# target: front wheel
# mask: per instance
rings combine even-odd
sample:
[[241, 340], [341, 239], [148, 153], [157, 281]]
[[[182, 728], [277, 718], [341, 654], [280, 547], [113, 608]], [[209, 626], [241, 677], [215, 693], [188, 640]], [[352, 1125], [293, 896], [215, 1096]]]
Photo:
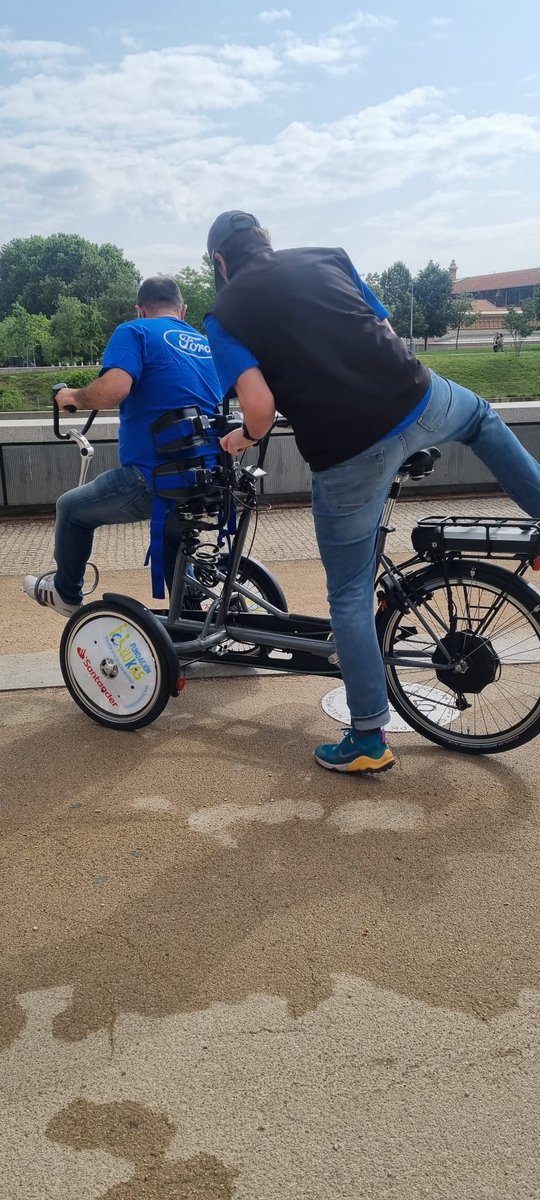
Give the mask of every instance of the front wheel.
[[163, 711], [171, 693], [170, 666], [158, 631], [153, 625], [155, 618], [117, 602], [97, 601], [78, 610], [65, 626], [60, 647], [60, 665], [66, 686], [77, 705], [96, 722], [109, 728], [125, 731], [137, 730], [153, 722]]
[[513, 574], [490, 564], [463, 560], [448, 563], [448, 579], [438, 564], [405, 577], [416, 593], [417, 615], [412, 608], [404, 613], [392, 604], [378, 613], [378, 631], [391, 703], [409, 725], [429, 740], [450, 749], [476, 754], [506, 751], [525, 743], [540, 733], [540, 594]]
[[[287, 601], [279, 582], [263, 564], [255, 559], [243, 555], [241, 559], [235, 581], [242, 585], [249, 592], [248, 596], [233, 587], [228, 612], [236, 615], [240, 613], [253, 614], [262, 614], [266, 611], [260, 601], [265, 601], [284, 613], [288, 611]], [[258, 647], [253, 644], [237, 642], [231, 639], [227, 639], [212, 651], [212, 656], [218, 658], [226, 654], [229, 662], [231, 653], [238, 658], [239, 663], [246, 657], [258, 652]], [[227, 572], [228, 555], [223, 552], [218, 561], [219, 571], [223, 574]], [[213, 587], [214, 595], [219, 595], [223, 584]], [[210, 601], [203, 601], [201, 606], [205, 608], [209, 607]], [[194, 573], [197, 575], [197, 566]]]

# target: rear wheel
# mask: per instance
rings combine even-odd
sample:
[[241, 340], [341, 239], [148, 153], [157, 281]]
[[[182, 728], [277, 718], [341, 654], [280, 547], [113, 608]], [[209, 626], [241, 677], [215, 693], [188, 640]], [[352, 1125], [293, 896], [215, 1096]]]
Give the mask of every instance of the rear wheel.
[[[437, 565], [407, 577], [423, 597], [417, 608], [429, 628], [425, 628], [414, 611], [401, 612], [396, 606], [378, 613], [379, 641], [385, 664], [390, 701], [406, 722], [421, 734], [439, 745], [469, 753], [496, 753], [514, 748], [540, 734], [540, 593], [509, 572], [482, 562], [458, 562], [448, 563], [448, 587], [441, 568]], [[422, 657], [430, 666], [414, 665]]]
[[[283, 612], [288, 612], [287, 600], [279, 583], [267, 568], [257, 560], [242, 556], [236, 579], [251, 595], [246, 596], [233, 588], [228, 611], [232, 613], [264, 614], [265, 610], [259, 601], [266, 601]], [[233, 654], [238, 656], [238, 660], [259, 650], [255, 645], [227, 640], [214, 649], [213, 655], [217, 657]], [[218, 567], [223, 574], [227, 571], [228, 556], [224, 554], [219, 557]], [[222, 583], [212, 589], [217, 595], [221, 591]], [[210, 601], [202, 601], [202, 608], [209, 608]], [[195, 565], [195, 576], [198, 569]]]
[[153, 722], [165, 708], [171, 693], [169, 663], [152, 626], [152, 620], [121, 605], [99, 601], [82, 607], [69, 621], [65, 627], [60, 646], [60, 665], [66, 686], [77, 705], [96, 722], [109, 728], [126, 731], [136, 730]]

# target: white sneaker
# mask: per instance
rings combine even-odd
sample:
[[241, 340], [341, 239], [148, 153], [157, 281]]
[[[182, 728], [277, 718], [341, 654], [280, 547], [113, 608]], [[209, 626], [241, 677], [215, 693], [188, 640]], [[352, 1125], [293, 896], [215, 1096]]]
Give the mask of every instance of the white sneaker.
[[50, 572], [39, 576], [27, 575], [24, 579], [23, 587], [26, 594], [43, 606], [52, 608], [60, 615], [68, 617], [77, 611], [80, 606], [66, 603], [60, 596], [54, 585], [54, 573]]

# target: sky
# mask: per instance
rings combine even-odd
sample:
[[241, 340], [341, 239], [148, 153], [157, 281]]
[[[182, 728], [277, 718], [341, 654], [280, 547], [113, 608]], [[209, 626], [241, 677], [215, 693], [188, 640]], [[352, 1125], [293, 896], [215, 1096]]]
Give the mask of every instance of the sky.
[[19, 0], [0, 21], [0, 245], [23, 235], [69, 232], [119, 245], [145, 275], [200, 265], [210, 222], [223, 209], [240, 208], [256, 214], [278, 248], [296, 245], [344, 245], [360, 272], [381, 271], [399, 257], [415, 272], [432, 259], [447, 267], [455, 257], [459, 276], [540, 266], [540, 6], [537, 0], [524, 0], [515, 8], [496, 0], [392, 0], [364, 10], [345, 0], [286, 0], [286, 4], [227, 0], [150, 5], [147, 0], [95, 0], [85, 5], [56, 0]]

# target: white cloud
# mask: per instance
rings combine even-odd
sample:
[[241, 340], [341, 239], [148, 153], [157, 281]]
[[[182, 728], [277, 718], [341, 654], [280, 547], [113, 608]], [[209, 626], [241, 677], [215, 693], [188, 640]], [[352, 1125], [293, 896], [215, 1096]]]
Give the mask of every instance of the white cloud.
[[84, 53], [83, 48], [61, 42], [42, 40], [16, 40], [9, 39], [0, 41], [0, 53], [12, 59], [27, 61], [78, 56]]
[[261, 78], [269, 78], [277, 74], [280, 69], [280, 64], [273, 51], [267, 47], [254, 47], [234, 45], [224, 45], [219, 52], [219, 57], [226, 63], [230, 63], [248, 77]]
[[[181, 224], [203, 220], [222, 207], [242, 205], [261, 206], [268, 212], [301, 209], [309, 196], [310, 208], [394, 192], [410, 180], [426, 178], [447, 180], [450, 166], [453, 179], [484, 178], [520, 161], [540, 159], [540, 121], [519, 113], [470, 118], [449, 110], [443, 93], [432, 88], [419, 88], [334, 122], [318, 124], [291, 122], [271, 141], [255, 143], [215, 130], [207, 112], [180, 113], [181, 104], [164, 115], [160, 106], [163, 90], [152, 85], [139, 64], [136, 73], [143, 96], [141, 108], [155, 98], [143, 122], [141, 110], [133, 111], [134, 91], [129, 86], [115, 92], [107, 75], [99, 106], [88, 112], [79, 93], [68, 115], [70, 87], [55, 94], [42, 122], [34, 108], [40, 98], [30, 91], [35, 130], [14, 137], [0, 146], [0, 164], [7, 167], [0, 210], [5, 220], [27, 201], [58, 225], [58, 214], [78, 210], [114, 214], [121, 211], [125, 221]], [[212, 103], [203, 87], [196, 103]], [[228, 103], [238, 103], [238, 95], [231, 92]], [[86, 76], [84, 99], [92, 89]], [[230, 66], [236, 85], [238, 68]], [[164, 228], [160, 241], [169, 240]]]
[[289, 34], [285, 45], [284, 56], [286, 61], [302, 67], [317, 66], [332, 74], [341, 74], [355, 69], [358, 61], [368, 55], [368, 47], [358, 42], [356, 35], [359, 30], [381, 30], [390, 33], [398, 24], [393, 18], [375, 16], [369, 13], [359, 12], [350, 22], [332, 27], [328, 33], [321, 35], [316, 42], [307, 42]]
[[[540, 119], [519, 112], [472, 116], [456, 110], [458, 96], [423, 86], [330, 122], [288, 121], [274, 132], [278, 118], [264, 102], [298, 82], [304, 68], [314, 64], [329, 72], [351, 70], [366, 52], [351, 29], [337, 26], [317, 40], [303, 42], [288, 35], [281, 48], [227, 44], [216, 46], [192, 45], [129, 54], [115, 67], [81, 65], [75, 54], [51, 78], [41, 70], [0, 88], [0, 111], [10, 131], [0, 146], [0, 243], [18, 234], [72, 229], [101, 240], [120, 240], [136, 258], [136, 245], [146, 246], [148, 269], [172, 269], [174, 245], [181, 247], [184, 263], [190, 242], [197, 247], [190, 261], [198, 261], [204, 247], [204, 229], [219, 209], [241, 207], [260, 213], [287, 245], [291, 227], [299, 238], [344, 225], [357, 230], [374, 209], [385, 215], [369, 226], [371, 265], [376, 266], [375, 252], [378, 236], [383, 266], [390, 260], [390, 246], [429, 234], [436, 244], [437, 229], [445, 247], [459, 230], [481, 224], [455, 193], [471, 183], [487, 204], [489, 193], [507, 188], [512, 174], [534, 179], [535, 164], [540, 168]], [[401, 189], [448, 189], [451, 178], [453, 200], [444, 207], [442, 200], [396, 218], [384, 211]], [[263, 113], [265, 134], [257, 140], [248, 133], [248, 114]], [[527, 208], [522, 208], [519, 219], [529, 221]]]
[[291, 19], [292, 15], [291, 11], [286, 8], [282, 9], [263, 10], [258, 15], [258, 19], [265, 24], [271, 24], [281, 20], [286, 20]]
[[370, 30], [379, 29], [390, 31], [397, 27], [398, 21], [394, 18], [359, 11], [353, 19], [347, 23], [335, 26], [333, 32], [337, 34], [353, 32], [359, 29], [365, 29]]
[[139, 140], [152, 134], [162, 140], [174, 136], [191, 136], [193, 114], [238, 108], [245, 104], [256, 104], [263, 98], [269, 78], [278, 72], [279, 65], [269, 50], [228, 46], [216, 51], [195, 47], [180, 47], [127, 55], [115, 69], [95, 67], [85, 69], [75, 79], [59, 76], [54, 78], [41, 74], [21, 79], [0, 91], [0, 115], [9, 121], [20, 120], [39, 128], [56, 129], [59, 137], [69, 130], [96, 131], [107, 130], [113, 142]]
[[420, 268], [432, 256], [444, 266], [456, 257], [460, 276], [486, 270], [486, 262], [492, 262], [492, 269], [513, 269], [524, 266], [537, 258], [540, 247], [540, 217], [535, 213], [519, 213], [520, 194], [510, 189], [488, 192], [484, 198], [479, 197], [476, 187], [450, 187], [440, 189], [407, 206], [387, 210], [367, 219], [364, 223], [368, 237], [372, 261], [380, 268], [398, 258], [405, 258], [413, 270]]
[[127, 30], [121, 30], [119, 34], [121, 45], [127, 49], [137, 51], [143, 49], [144, 44], [141, 39], [134, 36]]
[[441, 29], [448, 26], [452, 24], [452, 19], [444, 17], [431, 17], [429, 21], [429, 25], [435, 28]]
[[299, 41], [292, 42], [285, 51], [285, 58], [289, 61], [301, 66], [320, 66], [324, 68], [333, 67], [340, 65], [345, 65], [344, 59], [350, 64], [352, 59], [356, 61], [367, 54], [366, 48], [357, 46], [346, 46], [335, 37], [321, 38], [318, 43], [303, 43]]

